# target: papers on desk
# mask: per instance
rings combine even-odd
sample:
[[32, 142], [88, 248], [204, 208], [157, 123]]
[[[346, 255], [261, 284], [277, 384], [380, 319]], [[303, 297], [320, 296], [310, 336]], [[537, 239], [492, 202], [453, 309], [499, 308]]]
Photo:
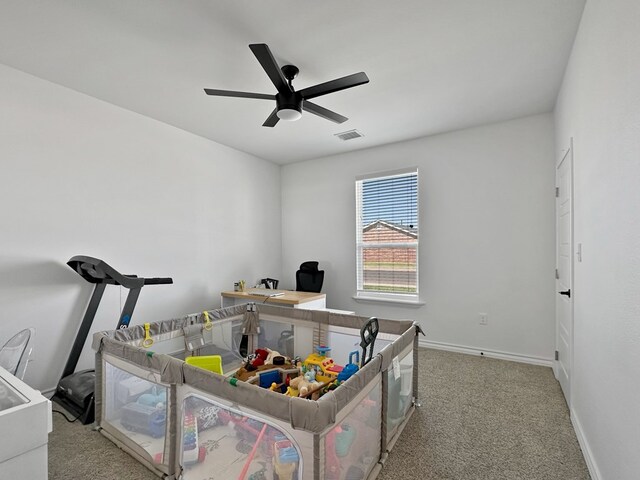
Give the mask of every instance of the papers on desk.
[[247, 293], [255, 296], [270, 297], [268, 298], [283, 296], [285, 292], [277, 292], [271, 291], [267, 289], [262, 289], [264, 290], [253, 290]]

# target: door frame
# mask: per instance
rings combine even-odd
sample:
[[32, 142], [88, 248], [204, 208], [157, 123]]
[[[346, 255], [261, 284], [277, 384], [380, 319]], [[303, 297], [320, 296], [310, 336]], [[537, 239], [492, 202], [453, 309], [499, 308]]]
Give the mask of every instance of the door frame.
[[[574, 307], [575, 299], [574, 278], [575, 264], [574, 231], [574, 213], [575, 209], [574, 200], [574, 152], [573, 137], [570, 137], [568, 148], [562, 152], [560, 160], [556, 165], [556, 186], [559, 186], [558, 170], [563, 162], [568, 161], [569, 165], [568, 171], [570, 187], [569, 206], [570, 223], [569, 228], [569, 235], [570, 239], [569, 244], [569, 263], [570, 267], [569, 282], [569, 287], [571, 291], [569, 314], [570, 332], [568, 340], [569, 359], [568, 360], [569, 370], [567, 392], [563, 392], [570, 412], [572, 408], [571, 400], [573, 388], [574, 354]], [[560, 339], [560, 323], [558, 313], [557, 302], [561, 300], [558, 294], [559, 286], [558, 278], [555, 281], [555, 313], [556, 319], [555, 348], [558, 352]], [[559, 236], [559, 196], [556, 200], [555, 216], [556, 222], [556, 237], [555, 241], [556, 255], [556, 269], [559, 265], [559, 244], [558, 240]], [[559, 360], [556, 360], [554, 355], [553, 369], [555, 377], [559, 380]]]

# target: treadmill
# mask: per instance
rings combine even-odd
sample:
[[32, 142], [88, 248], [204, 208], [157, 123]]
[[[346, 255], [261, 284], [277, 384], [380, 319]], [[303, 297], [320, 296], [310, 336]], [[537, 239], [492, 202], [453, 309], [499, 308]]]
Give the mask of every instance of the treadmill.
[[90, 369], [74, 372], [105, 289], [107, 285], [123, 286], [129, 290], [126, 300], [117, 325], [117, 329], [128, 328], [138, 298], [143, 285], [173, 284], [172, 278], [143, 278], [136, 275], [123, 275], [102, 260], [87, 256], [74, 256], [66, 264], [88, 282], [95, 285], [93, 292], [67, 361], [61, 378], [52, 399], [71, 413], [84, 424], [93, 423], [95, 416], [94, 407], [95, 369]]

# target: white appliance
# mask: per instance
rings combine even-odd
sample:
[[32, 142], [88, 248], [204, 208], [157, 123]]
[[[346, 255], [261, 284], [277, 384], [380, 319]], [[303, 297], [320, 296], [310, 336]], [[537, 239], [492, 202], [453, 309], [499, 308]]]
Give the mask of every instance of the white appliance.
[[48, 460], [47, 453], [48, 433], [52, 431], [52, 419], [51, 402], [38, 391], [33, 389], [4, 369], [0, 367], [0, 480], [47, 480], [48, 474]]

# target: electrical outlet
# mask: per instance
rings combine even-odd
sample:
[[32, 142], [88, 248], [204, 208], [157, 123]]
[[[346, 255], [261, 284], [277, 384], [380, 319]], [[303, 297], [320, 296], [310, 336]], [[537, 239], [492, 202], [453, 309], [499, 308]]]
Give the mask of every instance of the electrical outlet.
[[487, 325], [488, 323], [488, 314], [486, 313], [479, 313], [479, 324], [482, 325]]

